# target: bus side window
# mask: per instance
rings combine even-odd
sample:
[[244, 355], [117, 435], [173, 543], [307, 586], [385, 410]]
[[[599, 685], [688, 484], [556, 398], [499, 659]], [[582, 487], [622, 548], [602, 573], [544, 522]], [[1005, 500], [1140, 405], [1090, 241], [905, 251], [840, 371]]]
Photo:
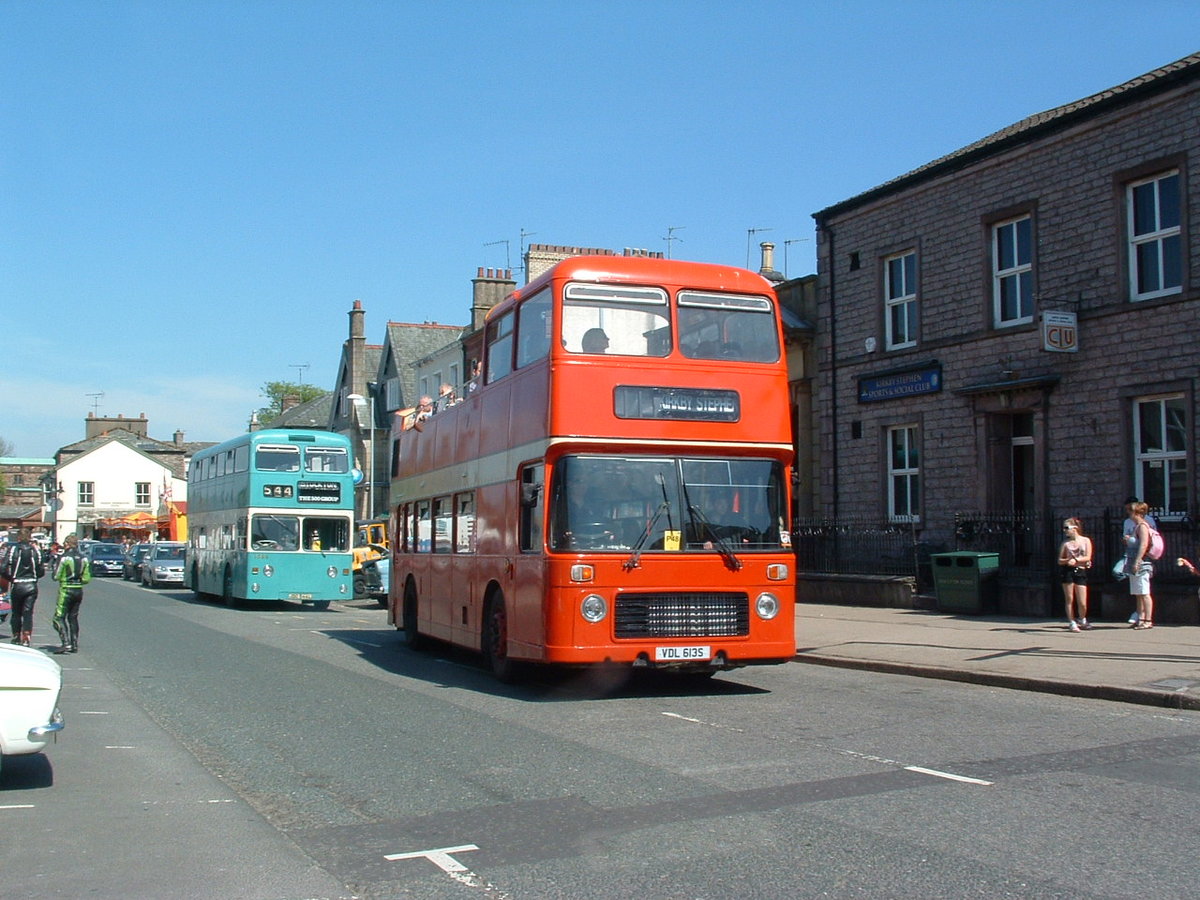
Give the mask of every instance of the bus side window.
[[473, 553], [475, 548], [475, 528], [474, 499], [473, 494], [464, 492], [456, 495], [454, 499], [455, 505], [454, 534], [455, 545], [454, 553]]
[[509, 311], [493, 322], [488, 323], [486, 333], [487, 357], [485, 382], [489, 384], [511, 373], [513, 366], [513, 313]]
[[433, 500], [433, 516], [434, 522], [433, 545], [433, 553], [449, 553], [451, 549], [452, 532], [451, 501], [450, 497], [440, 497]]
[[426, 553], [431, 552], [431, 542], [432, 536], [430, 516], [430, 504], [428, 500], [417, 501], [415, 508], [415, 544], [414, 551], [420, 553]]
[[551, 296], [548, 288], [535, 296], [523, 301], [518, 311], [517, 337], [518, 341], [517, 360], [516, 364], [518, 369], [547, 356], [550, 346]]

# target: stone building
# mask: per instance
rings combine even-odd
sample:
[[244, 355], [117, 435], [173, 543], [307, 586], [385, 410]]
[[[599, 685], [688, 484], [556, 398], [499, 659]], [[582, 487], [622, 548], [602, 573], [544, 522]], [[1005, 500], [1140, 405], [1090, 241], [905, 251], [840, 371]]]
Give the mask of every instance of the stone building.
[[1147, 500], [1190, 553], [1198, 500], [1197, 464], [1198, 286], [1191, 274], [1200, 264], [1200, 56], [1195, 54], [1100, 93], [1030, 117], [931, 163], [816, 213], [819, 245], [818, 373], [821, 512], [832, 517], [904, 526], [932, 550], [969, 546], [977, 531], [1016, 521], [1004, 549], [1006, 570], [1023, 572], [1038, 609], [1052, 602], [1057, 517], [1079, 514], [1090, 521], [1104, 562], [1116, 552], [1116, 540], [1095, 530], [1130, 493]]

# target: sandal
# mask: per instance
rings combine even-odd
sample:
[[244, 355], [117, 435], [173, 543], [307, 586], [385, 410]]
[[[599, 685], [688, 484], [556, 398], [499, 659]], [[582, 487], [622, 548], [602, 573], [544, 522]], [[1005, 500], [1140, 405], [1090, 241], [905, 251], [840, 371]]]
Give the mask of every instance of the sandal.
[[1144, 630], [1149, 629], [1153, 627], [1152, 621], [1145, 620], [1141, 620], [1133, 628], [1139, 630]]

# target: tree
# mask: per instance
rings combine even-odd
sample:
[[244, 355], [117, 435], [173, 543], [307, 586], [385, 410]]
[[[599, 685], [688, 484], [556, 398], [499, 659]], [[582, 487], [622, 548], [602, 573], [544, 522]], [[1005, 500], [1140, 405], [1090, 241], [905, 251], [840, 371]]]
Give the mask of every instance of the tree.
[[265, 427], [269, 426], [281, 415], [286, 399], [289, 407], [323, 396], [329, 392], [314, 385], [308, 385], [283, 381], [272, 381], [263, 385], [260, 393], [270, 401], [269, 405], [256, 411], [259, 423]]

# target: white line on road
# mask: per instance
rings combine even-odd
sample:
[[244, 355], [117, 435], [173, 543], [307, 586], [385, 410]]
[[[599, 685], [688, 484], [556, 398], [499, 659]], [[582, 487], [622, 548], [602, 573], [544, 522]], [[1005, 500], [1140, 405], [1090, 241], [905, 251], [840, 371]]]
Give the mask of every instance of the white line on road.
[[405, 853], [384, 855], [386, 860], [395, 861], [418, 858], [426, 858], [452, 878], [465, 886], [482, 889], [486, 894], [494, 895], [499, 900], [511, 900], [511, 895], [497, 888], [453, 858], [450, 854], [478, 850], [479, 846], [473, 844]]
[[0, 810], [30, 809], [36, 808], [33, 804], [13, 804], [11, 805], [4, 805], [0, 806]]
[[838, 749], [837, 752], [860, 759], [892, 766], [897, 766], [909, 771], [960, 782], [985, 786], [992, 786], [993, 782], [922, 767], [910, 765], [891, 759], [850, 750]]
[[663, 716], [677, 719], [695, 724], [703, 725], [707, 727], [718, 728], [733, 731], [739, 733], [744, 733], [743, 729], [712, 722], [708, 722], [698, 719], [669, 712], [661, 712]]
[[922, 767], [914, 766], [905, 766], [905, 770], [960, 782], [985, 786], [991, 786], [993, 782]]

